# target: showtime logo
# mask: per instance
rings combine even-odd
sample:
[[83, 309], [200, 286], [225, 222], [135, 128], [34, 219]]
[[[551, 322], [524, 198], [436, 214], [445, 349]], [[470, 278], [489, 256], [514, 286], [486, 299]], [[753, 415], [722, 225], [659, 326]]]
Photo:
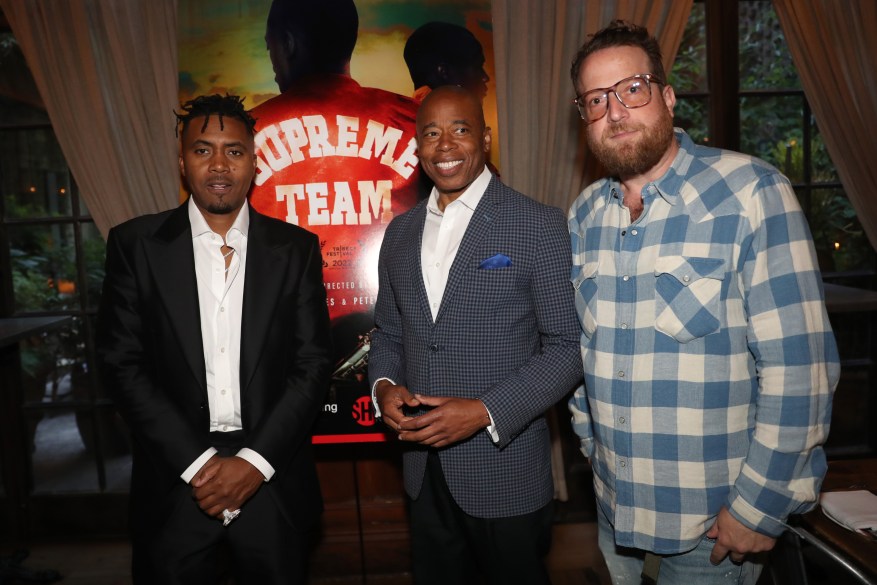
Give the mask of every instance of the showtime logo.
[[369, 427], [374, 425], [376, 421], [371, 406], [371, 400], [370, 396], [362, 396], [355, 401], [352, 406], [352, 417], [359, 425]]

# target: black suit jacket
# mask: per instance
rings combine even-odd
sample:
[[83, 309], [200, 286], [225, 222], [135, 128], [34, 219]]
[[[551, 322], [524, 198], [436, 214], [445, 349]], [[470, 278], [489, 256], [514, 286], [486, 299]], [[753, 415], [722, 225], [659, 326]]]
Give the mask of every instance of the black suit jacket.
[[[179, 475], [210, 446], [206, 382], [191, 228], [186, 203], [174, 210], [133, 219], [111, 230], [107, 245], [106, 275], [98, 320], [98, 356], [102, 379], [133, 434], [135, 447], [131, 487], [134, 529], [148, 530], [173, 510], [170, 491], [183, 483]], [[259, 489], [268, 489], [292, 524], [305, 529], [317, 519], [322, 505], [310, 443], [311, 427], [322, 406], [332, 366], [328, 319], [318, 239], [305, 230], [260, 214], [251, 209], [243, 300], [240, 367], [241, 409], [245, 445], [259, 453], [276, 469], [276, 475]]]

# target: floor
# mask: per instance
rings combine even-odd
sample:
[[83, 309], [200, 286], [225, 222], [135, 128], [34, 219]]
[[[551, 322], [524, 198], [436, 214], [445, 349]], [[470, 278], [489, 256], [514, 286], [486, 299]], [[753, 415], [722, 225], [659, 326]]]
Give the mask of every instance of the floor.
[[[21, 561], [21, 566], [32, 572], [42, 572], [49, 578], [48, 570], [58, 571], [63, 580], [4, 580], [0, 576], [0, 583], [7, 585], [22, 583], [49, 583], [58, 582], [64, 585], [131, 585], [131, 580], [129, 576], [130, 548], [126, 543], [118, 541], [94, 541], [90, 542], [43, 543], [33, 546], [29, 552], [29, 556]], [[610, 583], [604, 563], [596, 547], [596, 523], [555, 524], [553, 547], [548, 559], [553, 585], [597, 585]], [[410, 574], [375, 576], [364, 579], [359, 575], [342, 580], [337, 579], [328, 580], [313, 576], [310, 585], [343, 585], [359, 583], [367, 583], [371, 585], [411, 585]], [[9, 561], [14, 551], [0, 549], [1, 562]]]
[[[0, 547], [0, 585], [22, 585], [36, 583], [59, 583], [63, 585], [130, 585], [130, 548], [127, 543], [115, 540], [106, 541], [52, 542], [40, 543], [32, 546], [26, 558], [14, 557], [15, 552], [8, 547]], [[596, 543], [596, 524], [592, 522], [555, 523], [552, 548], [547, 561], [553, 585], [609, 585], [611, 581]], [[810, 585], [843, 585], [856, 582], [847, 574], [818, 556], [806, 551], [804, 559]], [[412, 581], [409, 572], [387, 575], [354, 575], [344, 578], [322, 578], [318, 575], [311, 576], [310, 585], [411, 585]], [[766, 569], [757, 585], [801, 585], [788, 583], [781, 575], [774, 576]], [[11, 578], [4, 572], [12, 561], [30, 573], [31, 580]]]
[[[0, 585], [14, 585], [30, 583], [60, 583], [64, 585], [130, 585], [130, 547], [124, 540], [93, 541], [30, 543], [28, 551], [22, 551], [11, 545], [0, 545]], [[582, 457], [566, 456], [566, 460], [574, 462], [567, 468], [568, 500], [556, 505], [552, 548], [547, 561], [553, 585], [609, 585], [611, 581], [596, 542], [595, 508], [591, 473]], [[66, 431], [75, 430], [77, 423], [72, 414], [45, 417], [36, 425], [34, 441], [35, 476], [37, 492], [63, 488], [74, 492], [91, 488], [93, 474], [82, 472], [82, 453], [87, 447], [76, 437], [67, 437]], [[382, 575], [352, 575], [342, 578], [313, 575], [309, 585], [411, 585], [411, 574], [405, 572]], [[806, 554], [805, 559], [810, 585], [832, 585], [849, 583], [850, 579], [814, 555]], [[108, 480], [116, 489], [125, 490], [130, 472], [130, 458], [121, 456], [108, 462]], [[766, 570], [758, 585], [774, 585], [774, 578]], [[26, 580], [11, 577], [17, 566], [32, 577]], [[779, 574], [776, 581], [777, 585], [787, 585]]]

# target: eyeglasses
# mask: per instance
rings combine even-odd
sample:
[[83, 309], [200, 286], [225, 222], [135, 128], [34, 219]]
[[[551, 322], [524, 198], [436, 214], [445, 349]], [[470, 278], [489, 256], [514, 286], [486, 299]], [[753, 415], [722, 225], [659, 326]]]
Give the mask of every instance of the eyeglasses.
[[579, 112], [582, 119], [588, 123], [592, 123], [604, 117], [608, 111], [609, 93], [612, 92], [623, 106], [628, 109], [638, 108], [647, 105], [651, 99], [651, 83], [661, 84], [665, 83], [652, 74], [638, 74], [619, 81], [611, 87], [594, 89], [577, 96], [573, 101]]

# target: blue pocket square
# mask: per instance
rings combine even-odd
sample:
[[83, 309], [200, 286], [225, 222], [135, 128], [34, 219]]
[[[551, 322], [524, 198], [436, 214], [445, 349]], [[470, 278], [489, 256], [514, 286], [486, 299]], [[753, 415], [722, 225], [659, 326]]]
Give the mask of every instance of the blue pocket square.
[[479, 266], [479, 269], [496, 269], [508, 267], [512, 265], [511, 259], [507, 256], [502, 254], [497, 254], [482, 261]]

